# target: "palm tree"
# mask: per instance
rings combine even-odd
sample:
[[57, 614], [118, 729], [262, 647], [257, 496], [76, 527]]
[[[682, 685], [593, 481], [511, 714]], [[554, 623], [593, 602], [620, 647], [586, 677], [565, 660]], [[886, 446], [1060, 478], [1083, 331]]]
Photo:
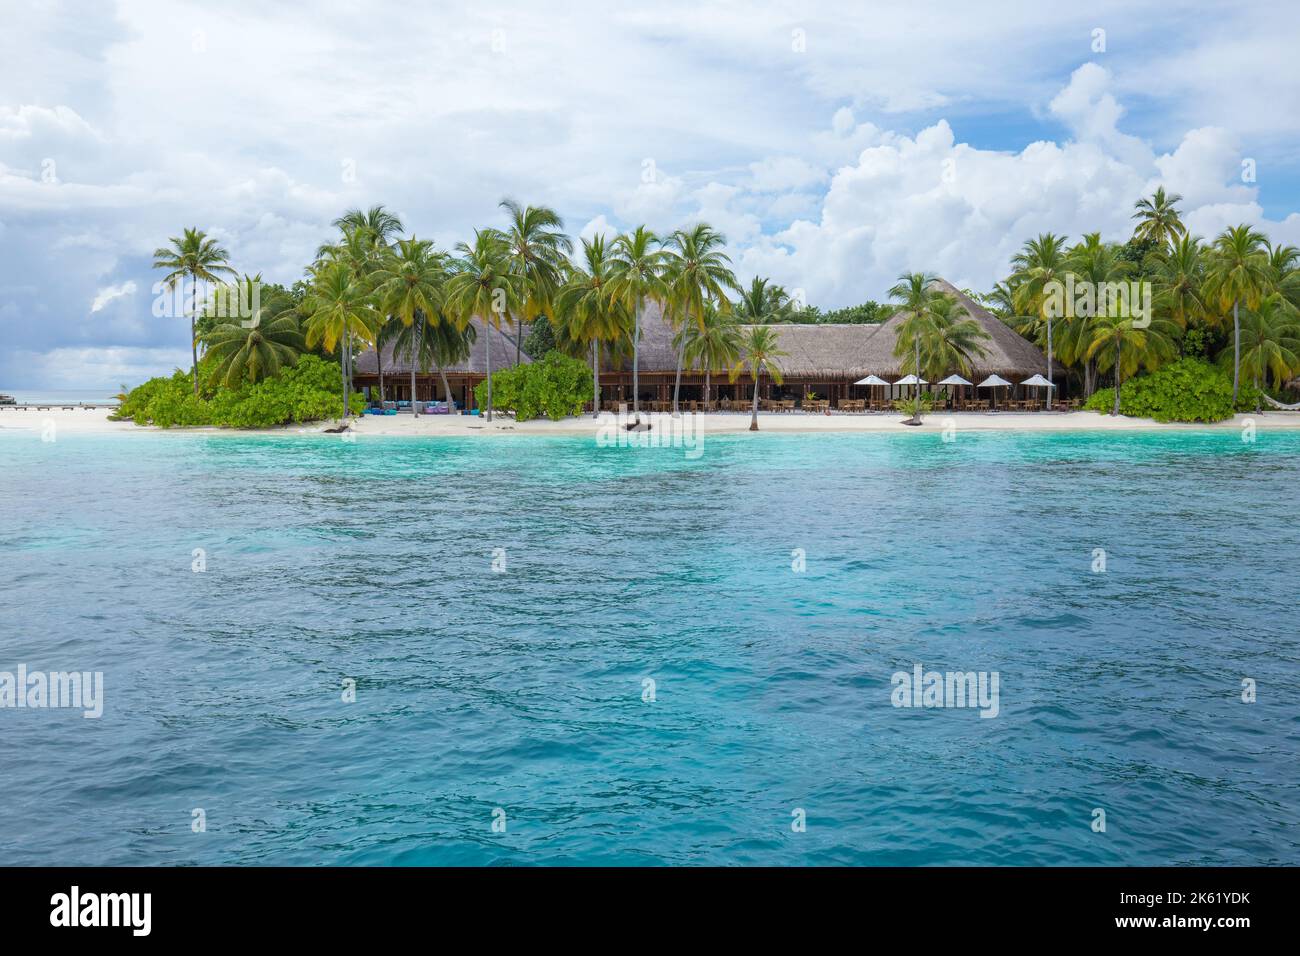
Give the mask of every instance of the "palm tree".
[[261, 275], [254, 276], [244, 276], [240, 282], [222, 290], [228, 299], [257, 304], [251, 315], [244, 319], [241, 312], [222, 310], [223, 316], [241, 315], [238, 321], [226, 320], [214, 326], [202, 336], [207, 354], [217, 362], [208, 379], [234, 389], [245, 381], [254, 382], [276, 375], [283, 366], [296, 364], [299, 354], [306, 349], [292, 299], [282, 291], [264, 297], [261, 292]]
[[789, 319], [793, 310], [793, 302], [783, 288], [767, 279], [755, 276], [751, 280], [749, 286], [741, 292], [734, 308], [737, 320], [743, 324], [769, 324]]
[[1270, 282], [1273, 288], [1277, 290], [1292, 307], [1300, 308], [1300, 249], [1290, 245], [1268, 245]]
[[563, 233], [563, 218], [547, 207], [522, 206], [508, 197], [498, 204], [509, 213], [510, 222], [504, 233], [508, 245], [511, 268], [522, 280], [520, 313], [516, 317], [516, 366], [521, 360], [522, 325], [524, 321], [531, 322], [551, 307], [553, 297], [562, 282], [568, 256], [573, 250], [572, 240]]
[[730, 316], [710, 305], [706, 307], [701, 325], [687, 323], [678, 334], [684, 338], [684, 356], [693, 368], [699, 364], [705, 371], [704, 404], [706, 412], [710, 408], [711, 392], [711, 373], [713, 369], [730, 369], [740, 360], [742, 353], [742, 333], [739, 324]]
[[[1124, 281], [1134, 268], [1132, 263], [1122, 259], [1120, 245], [1102, 242], [1100, 233], [1090, 233], [1068, 251], [1065, 258], [1065, 269], [1091, 288], [1096, 309], [1116, 309], [1120, 303], [1102, 302], [1102, 293], [1111, 283]], [[1081, 361], [1083, 366], [1085, 394], [1090, 396], [1095, 388], [1096, 361], [1085, 356], [1093, 338], [1092, 315], [1075, 315], [1072, 303], [1065, 316], [1059, 318], [1061, 329], [1056, 338], [1058, 356], [1064, 365], [1071, 366]]]
[[1208, 310], [1203, 288], [1205, 273], [1205, 256], [1200, 237], [1184, 235], [1173, 243], [1169, 250], [1159, 257], [1156, 274], [1158, 306], [1182, 328], [1186, 328], [1191, 321], [1205, 317]]
[[[413, 236], [406, 240], [399, 240], [395, 247], [387, 247], [373, 276], [374, 294], [379, 306], [379, 315], [397, 317], [406, 328], [416, 327], [417, 333], [414, 348], [417, 354], [420, 350], [419, 338], [425, 326], [425, 322], [416, 323], [416, 316], [439, 317], [448, 273], [448, 255], [434, 249], [432, 241], [418, 239]], [[412, 412], [418, 415], [416, 401], [416, 364], [412, 361], [410, 377]]]
[[778, 348], [779, 341], [776, 329], [766, 326], [752, 326], [746, 328], [742, 334], [740, 345], [744, 356], [734, 364], [728, 377], [734, 383], [747, 365], [753, 379], [753, 390], [750, 431], [758, 430], [759, 379], [763, 372], [767, 371], [775, 384], [780, 385], [784, 381], [781, 371], [774, 360], [788, 355]]
[[1135, 204], [1135, 212], [1131, 218], [1139, 220], [1134, 232], [1133, 238], [1139, 241], [1153, 241], [1158, 248], [1172, 246], [1174, 242], [1188, 233], [1181, 220], [1176, 205], [1183, 197], [1178, 194], [1167, 194], [1162, 186], [1157, 188], [1151, 199], [1141, 198]]
[[[390, 245], [405, 228], [399, 216], [389, 212], [383, 204], [376, 204], [366, 210], [351, 208], [331, 223], [343, 233], [346, 245], [351, 239], [349, 259], [357, 275], [369, 278], [379, 267]], [[375, 316], [373, 332], [377, 340], [390, 316], [381, 312]], [[382, 356], [376, 349], [381, 403], [384, 398]], [[349, 339], [348, 346], [348, 373], [351, 380], [351, 343]], [[330, 247], [326, 246], [317, 252], [319, 258]]]
[[555, 313], [563, 335], [573, 343], [589, 342], [593, 377], [593, 417], [598, 415], [600, 409], [599, 354], [603, 343], [615, 340], [625, 333], [627, 312], [622, 303], [609, 297], [608, 288], [613, 267], [604, 235], [596, 235], [590, 240], [582, 239], [582, 262], [569, 268], [568, 279], [556, 296]]
[[229, 388], [236, 388], [244, 382], [254, 383], [277, 374], [282, 367], [296, 364], [299, 355], [306, 347], [296, 318], [290, 310], [269, 318], [259, 309], [249, 324], [224, 324], [216, 327], [207, 337], [208, 353], [216, 361], [210, 373], [210, 381], [217, 382]]
[[1096, 315], [1091, 322], [1092, 338], [1085, 353], [1088, 358], [1098, 357], [1099, 372], [1113, 366], [1115, 383], [1112, 416], [1119, 416], [1122, 379], [1136, 373], [1139, 367], [1153, 368], [1173, 357], [1177, 351], [1173, 338], [1176, 328], [1172, 322], [1162, 319], [1152, 319], [1150, 326], [1143, 328], [1135, 327], [1136, 317], [1122, 317], [1114, 310], [1105, 310], [1104, 314]]
[[[511, 270], [510, 249], [506, 237], [496, 229], [475, 230], [474, 244], [458, 243], [456, 249], [460, 256], [446, 285], [445, 300], [447, 313], [462, 327], [468, 325], [477, 316], [485, 325], [499, 329], [504, 318], [521, 308], [525, 293], [523, 276]], [[486, 420], [492, 422], [491, 327], [486, 338], [487, 392]]]
[[[667, 253], [664, 278], [668, 286], [668, 300], [676, 328], [692, 323], [702, 327], [705, 306], [712, 303], [722, 312], [730, 311], [731, 305], [725, 294], [726, 289], [740, 290], [730, 267], [730, 258], [720, 250], [726, 243], [725, 237], [703, 222], [688, 230], [677, 230], [666, 242]], [[685, 342], [684, 336], [679, 343], [672, 413], [677, 416]]]
[[983, 343], [990, 339], [989, 335], [951, 295], [939, 294], [931, 301], [926, 319], [929, 327], [923, 331], [920, 352], [921, 359], [920, 370], [910, 367], [915, 358], [915, 352], [903, 361], [903, 371], [914, 371], [919, 377], [926, 376], [936, 380], [946, 372], [953, 371], [964, 375], [971, 373], [974, 360], [988, 353]]
[[1047, 378], [1050, 383], [1053, 377], [1052, 318], [1049, 311], [1052, 288], [1063, 281], [1067, 271], [1065, 237], [1045, 232], [1024, 244], [1020, 253], [1013, 257], [1016, 311], [1021, 314], [1035, 316], [1040, 324], [1034, 329], [1022, 331], [1022, 335], [1046, 328]]
[[[355, 277], [347, 265], [341, 262], [327, 262], [320, 265], [314, 273], [310, 289], [301, 307], [308, 317], [306, 328], [306, 345], [311, 349], [321, 342], [327, 352], [333, 352], [337, 346], [356, 337], [366, 342], [373, 333], [373, 313], [369, 289]], [[343, 392], [343, 415], [345, 422], [349, 414], [350, 384], [347, 366], [350, 356], [345, 346], [339, 349]]]
[[160, 247], [154, 251], [153, 268], [169, 270], [163, 281], [166, 287], [173, 289], [188, 276], [194, 285], [190, 314], [194, 395], [198, 396], [198, 362], [195, 323], [198, 311], [199, 295], [199, 281], [217, 283], [223, 275], [236, 275], [235, 270], [228, 265], [229, 253], [199, 228], [185, 228], [182, 237], [169, 237], [170, 247]]
[[633, 315], [633, 412], [639, 415], [639, 320], [646, 301], [665, 302], [668, 291], [663, 275], [665, 264], [665, 255], [655, 234], [642, 225], [629, 234], [622, 234], [616, 238], [611, 263], [612, 270], [609, 285], [609, 294], [612, 300], [619, 302]]
[[[1246, 310], [1242, 323], [1242, 347], [1240, 357], [1241, 367], [1252, 379], [1256, 388], [1256, 412], [1260, 411], [1262, 388], [1267, 385], [1270, 372], [1276, 385], [1282, 386], [1300, 371], [1300, 322], [1294, 309], [1278, 291], [1263, 298], [1257, 310]], [[1233, 353], [1226, 347], [1218, 358], [1225, 365]]]
[[431, 319], [418, 310], [414, 320], [410, 326], [398, 323], [389, 326], [384, 341], [392, 346], [393, 354], [403, 356], [422, 372], [427, 372], [432, 367], [437, 369], [448, 402], [455, 401], [445, 371], [446, 366], [466, 361], [469, 357], [476, 338], [474, 325], [459, 326], [450, 316], [438, 315]]
[[914, 385], [914, 410], [910, 422], [919, 423], [920, 402], [919, 397], [921, 372], [924, 367], [921, 358], [922, 344], [926, 337], [933, 335], [936, 325], [936, 310], [939, 300], [948, 298], [935, 287], [937, 276], [927, 273], [904, 273], [899, 275], [897, 283], [887, 291], [896, 312], [905, 316], [898, 328], [894, 349], [894, 356], [902, 356], [912, 352], [912, 367], [918, 380]]
[[1206, 298], [1218, 306], [1221, 315], [1231, 308], [1233, 320], [1234, 359], [1233, 364], [1233, 401], [1235, 406], [1239, 392], [1240, 364], [1240, 328], [1239, 307], [1243, 305], [1248, 309], [1257, 309], [1262, 299], [1271, 289], [1265, 235], [1244, 224], [1227, 229], [1215, 239], [1206, 275]]

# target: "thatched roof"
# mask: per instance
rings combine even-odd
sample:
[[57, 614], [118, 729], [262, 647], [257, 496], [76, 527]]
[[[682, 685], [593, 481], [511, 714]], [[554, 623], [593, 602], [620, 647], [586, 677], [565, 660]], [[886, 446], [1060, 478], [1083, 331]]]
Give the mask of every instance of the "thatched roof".
[[[492, 368], [498, 370], [515, 364], [515, 328], [509, 327], [499, 330], [487, 326], [477, 318], [471, 321], [477, 334], [467, 361], [445, 366], [444, 371], [448, 374], [486, 375], [486, 352], [487, 336], [492, 335]], [[411, 362], [406, 355], [393, 355], [393, 344], [389, 343], [384, 345], [383, 360], [384, 376], [410, 374]], [[356, 359], [356, 373], [360, 375], [377, 375], [376, 352], [369, 348]], [[521, 363], [529, 363], [533, 360], [525, 353], [521, 353]], [[436, 373], [436, 368], [430, 368], [430, 373]]]
[[[889, 378], [901, 375], [901, 360], [893, 355], [898, 329], [903, 317], [894, 317], [880, 324], [777, 324], [770, 327], [777, 333], [779, 350], [789, 353], [776, 361], [785, 377], [800, 379], [857, 379], [873, 374]], [[935, 284], [951, 296], [990, 336], [983, 344], [987, 354], [974, 360], [967, 377], [999, 374], [1009, 378], [1021, 378], [1047, 370], [1045, 353], [942, 278]], [[643, 314], [640, 365], [641, 372], [670, 372], [676, 369], [676, 353], [672, 345], [673, 334], [657, 305], [649, 304]]]
[[[981, 379], [991, 374], [998, 374], [1008, 378], [1022, 378], [1046, 370], [1047, 360], [1044, 352], [947, 281], [939, 278], [933, 285], [956, 300], [958, 304], [990, 337], [981, 343], [987, 354], [973, 358], [971, 370], [966, 376]], [[861, 360], [871, 373], [887, 377], [901, 375], [902, 359], [893, 355], [900, 324], [904, 321], [904, 316], [896, 314], [877, 327]]]

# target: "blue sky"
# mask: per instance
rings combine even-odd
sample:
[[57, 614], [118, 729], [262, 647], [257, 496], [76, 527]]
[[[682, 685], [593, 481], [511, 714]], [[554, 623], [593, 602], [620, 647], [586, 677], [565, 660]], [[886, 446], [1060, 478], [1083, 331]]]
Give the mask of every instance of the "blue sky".
[[[407, 3], [320, 3], [309, 16], [243, 0], [220, 5], [135, 1], [110, 4], [25, 3], [6, 13], [0, 44], [0, 389], [129, 385], [189, 361], [185, 322], [155, 315], [150, 252], [185, 226], [199, 226], [222, 240], [240, 270], [291, 283], [345, 208], [386, 202], [416, 234], [449, 246], [479, 225], [498, 223], [501, 196], [556, 206], [574, 234], [624, 228], [643, 221], [665, 230], [704, 218], [725, 232], [740, 276], [769, 275], [816, 305], [836, 306], [878, 297], [902, 270], [936, 270], [961, 285], [988, 288], [1024, 239], [1041, 230], [1126, 238], [1132, 202], [1161, 183], [1182, 194], [1186, 222], [1202, 235], [1242, 221], [1255, 223], [1276, 240], [1300, 244], [1300, 21], [1286, 2], [1240, 7], [1103, 2], [1065, 11], [1048, 4], [910, 3], [903, 5], [660, 2], [652, 5], [447, 3], [428, 11]], [[1253, 161], [1254, 181], [1242, 181], [1242, 161]]]

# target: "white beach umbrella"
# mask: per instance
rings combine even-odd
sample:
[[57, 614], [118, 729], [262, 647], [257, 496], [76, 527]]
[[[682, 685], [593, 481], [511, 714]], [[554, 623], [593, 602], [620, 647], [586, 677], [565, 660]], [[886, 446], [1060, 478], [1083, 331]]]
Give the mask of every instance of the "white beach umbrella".
[[910, 374], [892, 383], [896, 386], [909, 385], [924, 385], [929, 384], [925, 379], [919, 379], [915, 374]]
[[1044, 387], [1050, 389], [1055, 388], [1054, 384], [1046, 379], [1040, 374], [1036, 374], [1021, 383], [1022, 386], [1033, 387]]
[[984, 380], [975, 387], [980, 388], [990, 388], [1011, 386], [1013, 383], [1006, 380], [995, 374], [991, 374]]
[[[953, 387], [958, 386], [970, 386], [974, 384], [957, 374], [953, 374], [935, 384], [936, 385]], [[950, 392], [950, 398], [952, 393]]]
[[855, 382], [854, 385], [861, 386], [882, 386], [887, 388], [891, 383], [874, 374], [869, 375]]

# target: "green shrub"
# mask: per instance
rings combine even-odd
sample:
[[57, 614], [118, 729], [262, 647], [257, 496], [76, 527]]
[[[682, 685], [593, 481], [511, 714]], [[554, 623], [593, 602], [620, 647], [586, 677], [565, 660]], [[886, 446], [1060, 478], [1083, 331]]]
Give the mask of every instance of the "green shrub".
[[[335, 418], [342, 415], [342, 391], [338, 366], [308, 353], [300, 357], [296, 365], [284, 368], [277, 376], [233, 389], [203, 384], [206, 361], [200, 361], [200, 396], [194, 397], [191, 375], [178, 369], [172, 376], [151, 379], [129, 393], [114, 418], [157, 427], [190, 427], [210, 425], [231, 428], [262, 428]], [[352, 408], [359, 411], [364, 405], [364, 396], [355, 392], [351, 399]]]
[[897, 412], [909, 415], [914, 418], [924, 414], [928, 414], [933, 410], [934, 402], [932, 394], [924, 391], [918, 396], [910, 396], [894, 400], [893, 407]]
[[[495, 372], [492, 376], [493, 404], [495, 409], [513, 411], [518, 421], [525, 421], [543, 415], [555, 420], [579, 414], [592, 395], [593, 386], [591, 369], [584, 363], [553, 349], [541, 360]], [[484, 382], [475, 387], [476, 402], [481, 409], [486, 405], [488, 383]]]
[[[1125, 416], [1150, 418], [1160, 422], [1214, 422], [1231, 418], [1233, 411], [1231, 378], [1219, 368], [1198, 359], [1186, 358], [1121, 384], [1120, 413]], [[1085, 404], [1084, 408], [1108, 414], [1112, 411], [1114, 400], [1114, 388], [1103, 388], [1094, 393]], [[1254, 407], [1254, 390], [1243, 383], [1237, 408]]]

